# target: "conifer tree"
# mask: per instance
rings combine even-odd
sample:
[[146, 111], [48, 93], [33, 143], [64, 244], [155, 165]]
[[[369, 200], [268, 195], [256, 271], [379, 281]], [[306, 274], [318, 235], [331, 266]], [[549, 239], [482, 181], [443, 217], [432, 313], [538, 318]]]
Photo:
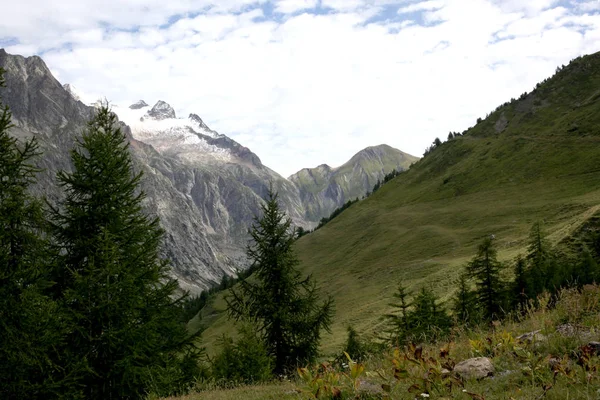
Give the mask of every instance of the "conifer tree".
[[[48, 265], [45, 260], [48, 247], [45, 233], [45, 221], [40, 201], [28, 193], [29, 186], [35, 182], [35, 176], [38, 171], [32, 162], [39, 152], [36, 140], [31, 139], [21, 144], [7, 133], [11, 127], [11, 114], [8, 106], [0, 104], [0, 398], [7, 399], [57, 398], [57, 391], [68, 397], [77, 397], [68, 388], [60, 367], [55, 363], [58, 355], [55, 350], [60, 346], [65, 327], [59, 305], [44, 294], [49, 284], [47, 273]], [[0, 69], [0, 87], [4, 87], [4, 70]]]
[[527, 294], [529, 298], [536, 299], [538, 295], [547, 289], [553, 289], [552, 287], [555, 283], [555, 278], [558, 271], [550, 267], [551, 258], [550, 247], [546, 240], [540, 223], [536, 222], [532, 226], [529, 236], [529, 243], [526, 256], [528, 273], [527, 273], [529, 281], [527, 286], [529, 290]]
[[274, 373], [281, 374], [301, 363], [312, 362], [317, 355], [322, 329], [329, 330], [333, 309], [333, 301], [330, 297], [324, 301], [320, 301], [316, 284], [310, 276], [304, 279], [296, 268], [299, 262], [294, 252], [295, 235], [291, 225], [291, 221], [279, 208], [278, 197], [270, 187], [266, 203], [261, 206], [263, 216], [255, 219], [255, 223], [251, 231], [252, 242], [247, 249], [247, 254], [252, 263], [253, 274], [250, 278], [241, 280], [237, 288], [233, 288], [227, 298], [228, 315], [235, 320], [250, 320], [262, 337], [270, 355], [274, 358]]
[[169, 262], [159, 259], [159, 246], [162, 235], [157, 219], [152, 219], [145, 215], [141, 205], [144, 195], [139, 188], [142, 173], [134, 174], [128, 141], [117, 124], [116, 116], [104, 104], [95, 114], [71, 155], [74, 169], [72, 173], [62, 172], [58, 174], [59, 183], [66, 193], [66, 198], [58, 208], [53, 209], [53, 229], [61, 254], [53, 275], [56, 281], [55, 296], [66, 304], [71, 317], [77, 326], [68, 336], [64, 355], [73, 365], [77, 361], [83, 362], [86, 370], [79, 375], [85, 399], [143, 399], [158, 381], [164, 393], [183, 388], [193, 368], [196, 352], [183, 324], [179, 320], [179, 299], [172, 299], [178, 284], [167, 276]]
[[489, 321], [500, 317], [501, 310], [504, 298], [504, 284], [500, 277], [500, 272], [502, 268], [502, 264], [497, 261], [497, 253], [494, 247], [492, 238], [486, 238], [478, 249], [478, 253], [467, 266], [467, 270], [471, 278], [475, 280], [476, 287], [475, 296], [480, 305], [485, 319]]
[[514, 280], [511, 285], [511, 301], [513, 309], [523, 310], [528, 300], [528, 295], [531, 291], [529, 287], [529, 281], [527, 271], [526, 260], [522, 256], [518, 256], [515, 261], [514, 272]]
[[389, 334], [391, 335], [392, 341], [398, 344], [405, 342], [410, 332], [410, 308], [412, 305], [407, 299], [409, 294], [408, 294], [405, 286], [400, 283], [397, 290], [393, 295], [395, 302], [388, 304], [395, 309], [394, 313], [384, 315], [384, 318], [387, 319], [391, 327]]
[[451, 325], [451, 321], [445, 309], [438, 304], [438, 298], [431, 289], [426, 288], [422, 288], [413, 301], [413, 309], [410, 315], [411, 326], [410, 329], [412, 338], [420, 340], [434, 340], [449, 333]]
[[468, 283], [468, 275], [464, 273], [459, 278], [457, 291], [453, 299], [453, 308], [454, 314], [459, 323], [466, 324], [476, 322], [477, 312], [477, 307], [475, 295], [472, 290], [470, 290]]

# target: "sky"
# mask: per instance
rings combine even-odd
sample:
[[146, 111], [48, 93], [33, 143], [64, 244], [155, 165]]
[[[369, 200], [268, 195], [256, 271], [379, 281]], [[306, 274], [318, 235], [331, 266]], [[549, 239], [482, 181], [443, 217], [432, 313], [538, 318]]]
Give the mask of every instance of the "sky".
[[385, 143], [418, 157], [437, 136], [444, 140], [450, 131], [463, 131], [500, 104], [533, 89], [536, 83], [552, 75], [558, 65], [567, 64], [571, 58], [600, 51], [600, 0], [158, 0], [20, 0], [7, 3], [0, 14], [0, 46], [12, 54], [41, 55], [59, 82], [72, 84], [88, 102], [102, 97], [117, 105], [127, 105], [141, 99], [152, 105], [159, 99], [170, 103], [182, 118], [193, 112], [201, 116], [210, 128], [227, 135], [254, 151], [266, 165], [286, 177], [302, 168], [326, 163], [336, 168], [364, 147]]

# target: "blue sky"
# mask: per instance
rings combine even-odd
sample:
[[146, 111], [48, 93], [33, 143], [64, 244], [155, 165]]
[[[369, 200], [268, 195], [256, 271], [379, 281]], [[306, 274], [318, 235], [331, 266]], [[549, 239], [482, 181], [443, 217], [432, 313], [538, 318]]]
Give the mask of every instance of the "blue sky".
[[553, 74], [557, 65], [566, 64], [572, 58], [600, 50], [600, 1], [596, 0], [278, 0], [257, 2], [250, 0], [65, 0], [58, 2], [23, 0], [9, 4], [0, 16], [0, 44], [11, 53], [42, 56], [60, 82], [73, 84], [89, 102], [101, 97], [123, 106], [143, 98], [149, 105], [160, 99], [169, 102], [181, 117], [196, 112], [213, 129], [230, 136], [257, 153], [265, 164], [286, 176], [301, 168], [327, 163], [336, 167], [366, 146], [386, 143], [417, 156], [438, 136], [444, 139], [449, 131], [462, 131], [500, 104], [533, 88], [536, 83]]

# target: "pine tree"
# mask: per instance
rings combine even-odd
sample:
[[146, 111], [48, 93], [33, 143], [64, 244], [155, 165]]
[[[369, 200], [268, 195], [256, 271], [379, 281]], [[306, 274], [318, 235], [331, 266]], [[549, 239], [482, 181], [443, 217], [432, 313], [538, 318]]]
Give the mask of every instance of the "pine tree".
[[529, 280], [527, 272], [526, 260], [522, 256], [518, 256], [516, 260], [515, 259], [514, 274], [515, 278], [511, 285], [511, 294], [510, 292], [512, 307], [515, 309], [524, 311], [525, 305], [527, 304], [528, 298], [527, 294], [531, 292], [529, 285]]
[[[67, 383], [60, 367], [56, 362], [65, 327], [59, 305], [47, 297], [45, 292], [50, 283], [47, 276], [48, 266], [46, 262], [48, 246], [45, 234], [45, 223], [41, 202], [28, 193], [28, 189], [35, 181], [37, 170], [32, 161], [39, 153], [36, 139], [31, 139], [22, 144], [7, 134], [11, 126], [11, 114], [8, 106], [0, 104], [0, 383], [0, 398], [21, 399], [52, 398], [58, 397], [57, 392], [67, 397], [76, 398], [76, 394], [69, 390]], [[4, 87], [4, 70], [0, 69], [0, 87]]]
[[448, 334], [451, 325], [451, 321], [444, 308], [438, 304], [438, 299], [432, 290], [427, 288], [422, 288], [413, 301], [413, 310], [411, 311], [409, 319], [411, 323], [410, 331], [412, 338], [422, 341], [435, 340]]
[[411, 324], [409, 319], [410, 317], [410, 308], [412, 305], [407, 299], [409, 294], [408, 294], [405, 285], [400, 284], [397, 290], [393, 295], [395, 302], [389, 304], [389, 306], [393, 307], [395, 311], [394, 313], [384, 315], [384, 318], [389, 322], [390, 328], [389, 334], [390, 334], [392, 342], [396, 344], [404, 343], [410, 333]]
[[57, 178], [67, 197], [59, 207], [53, 209], [53, 229], [61, 254], [53, 275], [56, 281], [55, 296], [66, 304], [76, 327], [68, 337], [64, 352], [66, 357], [72, 364], [83, 363], [86, 370], [79, 376], [85, 399], [144, 398], [157, 381], [163, 393], [183, 388], [192, 373], [196, 351], [184, 325], [179, 320], [181, 298], [172, 299], [178, 284], [167, 276], [169, 262], [159, 259], [159, 246], [162, 235], [157, 219], [151, 219], [143, 213], [141, 204], [145, 195], [138, 189], [142, 174], [134, 174], [128, 143], [108, 105], [102, 105], [91, 120], [86, 131], [71, 154], [74, 169], [72, 173], [60, 172]]
[[502, 268], [502, 264], [497, 261], [497, 253], [494, 247], [492, 238], [486, 238], [478, 249], [478, 253], [467, 266], [467, 270], [471, 278], [475, 280], [476, 288], [475, 294], [483, 313], [483, 317], [489, 321], [500, 317], [504, 296], [504, 284], [500, 277], [500, 272]]
[[526, 256], [529, 281], [527, 286], [529, 289], [528, 297], [534, 299], [545, 290], [550, 290], [555, 288], [551, 287], [556, 284], [556, 275], [558, 271], [550, 267], [551, 258], [550, 247], [546, 240], [540, 223], [536, 222], [532, 226], [529, 236], [529, 243]]
[[255, 218], [255, 223], [251, 232], [252, 242], [247, 249], [247, 255], [252, 262], [253, 274], [250, 278], [240, 281], [239, 286], [231, 290], [227, 299], [228, 315], [235, 320], [249, 320], [255, 325], [263, 338], [270, 355], [275, 359], [274, 372], [280, 374], [300, 364], [313, 361], [317, 355], [322, 329], [329, 330], [333, 311], [333, 301], [330, 297], [323, 302], [319, 302], [319, 294], [314, 280], [310, 277], [302, 278], [300, 273], [296, 268], [299, 262], [294, 252], [295, 235], [291, 226], [291, 220], [280, 210], [276, 194], [270, 187], [266, 203], [261, 206], [263, 214], [261, 218]]
[[470, 289], [468, 283], [468, 275], [464, 273], [459, 277], [457, 291], [453, 299], [453, 308], [454, 314], [459, 323], [467, 325], [476, 322], [477, 316], [477, 307], [475, 295]]

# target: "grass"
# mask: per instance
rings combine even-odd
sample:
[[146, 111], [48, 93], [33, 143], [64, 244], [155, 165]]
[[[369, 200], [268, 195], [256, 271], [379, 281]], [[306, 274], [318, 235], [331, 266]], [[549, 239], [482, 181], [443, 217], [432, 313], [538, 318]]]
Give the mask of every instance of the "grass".
[[[528, 231], [534, 222], [542, 221], [551, 241], [556, 244], [568, 237], [597, 212], [600, 204], [600, 103], [597, 89], [600, 85], [600, 55], [596, 54], [574, 62], [524, 99], [503, 106], [460, 137], [445, 143], [365, 200], [355, 204], [321, 229], [300, 239], [296, 245], [302, 271], [315, 277], [325, 292], [333, 295], [337, 305], [331, 335], [323, 336], [322, 349], [326, 355], [339, 351], [345, 338], [346, 326], [351, 325], [362, 334], [377, 333], [383, 325], [380, 316], [387, 312], [392, 294], [400, 282], [415, 291], [424, 286], [432, 287], [445, 301], [452, 296], [456, 279], [465, 263], [471, 258], [483, 237], [492, 234], [496, 236], [500, 259], [508, 262], [525, 249]], [[214, 341], [221, 333], [234, 331], [225, 317], [223, 300], [220, 295], [212, 305], [203, 341], [212, 352]], [[496, 130], [496, 122], [503, 117], [509, 123], [503, 131]]]
[[[309, 399], [316, 388], [331, 383], [340, 391], [340, 399], [406, 399], [425, 398], [419, 395], [426, 392], [434, 399], [484, 399], [488, 400], [523, 399], [597, 399], [600, 395], [600, 359], [596, 356], [586, 358], [581, 346], [600, 338], [600, 287], [589, 285], [581, 291], [574, 289], [563, 290], [555, 307], [550, 309], [543, 307], [537, 310], [530, 308], [519, 320], [508, 320], [490, 330], [484, 327], [473, 330], [456, 329], [449, 341], [423, 345], [423, 357], [418, 357], [415, 349], [389, 350], [373, 354], [362, 363], [365, 370], [354, 379], [350, 377], [352, 368], [336, 367], [332, 364], [328, 367], [329, 375], [321, 375], [322, 382], [296, 377], [290, 382], [265, 384], [227, 389], [204, 387], [196, 394], [171, 400], [216, 399]], [[473, 357], [488, 357], [495, 368], [493, 376], [482, 379], [461, 380], [453, 373], [438, 375], [442, 368]], [[516, 339], [522, 334], [539, 330], [541, 335], [531, 342]], [[566, 325], [580, 329], [579, 333], [567, 335], [559, 329]], [[394, 377], [394, 366], [404, 369], [404, 374]], [[383, 397], [383, 385], [389, 385], [389, 397]], [[318, 372], [318, 367], [308, 369], [314, 378]], [[442, 356], [440, 349], [449, 349], [448, 356]], [[445, 387], [451, 380], [454, 384], [450, 390]], [[412, 385], [417, 392], [408, 393]], [[547, 304], [549, 296], [540, 301]], [[358, 381], [357, 387], [353, 386]]]

